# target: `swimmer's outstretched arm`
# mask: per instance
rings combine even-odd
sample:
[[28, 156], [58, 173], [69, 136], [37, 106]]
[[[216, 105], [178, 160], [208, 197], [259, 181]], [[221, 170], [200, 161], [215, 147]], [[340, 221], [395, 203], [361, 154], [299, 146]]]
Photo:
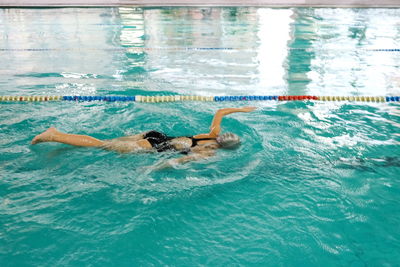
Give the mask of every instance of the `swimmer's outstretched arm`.
[[35, 144], [43, 142], [55, 142], [67, 144], [76, 146], [87, 147], [99, 147], [105, 144], [103, 141], [90, 136], [84, 135], [80, 135], [63, 133], [59, 131], [53, 127], [49, 128], [49, 129], [33, 138], [30, 144]]
[[224, 116], [234, 113], [239, 112], [250, 112], [256, 109], [256, 107], [245, 107], [241, 108], [229, 108], [219, 109], [214, 116], [210, 129], [210, 132], [207, 134], [200, 134], [193, 137], [197, 138], [216, 138], [219, 134], [221, 130], [221, 123]]

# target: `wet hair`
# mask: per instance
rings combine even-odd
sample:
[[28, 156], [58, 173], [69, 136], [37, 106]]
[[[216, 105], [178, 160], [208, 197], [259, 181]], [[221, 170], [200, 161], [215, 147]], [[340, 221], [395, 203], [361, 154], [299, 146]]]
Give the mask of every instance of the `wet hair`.
[[230, 133], [223, 133], [225, 134], [219, 135], [216, 139], [217, 143], [223, 148], [233, 148], [240, 144], [240, 138], [236, 134]]

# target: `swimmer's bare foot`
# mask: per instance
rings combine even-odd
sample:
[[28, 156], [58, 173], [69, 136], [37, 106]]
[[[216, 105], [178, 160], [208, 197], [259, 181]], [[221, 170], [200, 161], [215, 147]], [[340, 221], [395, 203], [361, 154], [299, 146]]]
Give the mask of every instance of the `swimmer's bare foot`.
[[52, 136], [57, 132], [56, 128], [52, 127], [51, 127], [44, 132], [36, 136], [32, 139], [31, 144], [35, 144], [43, 142], [48, 142], [52, 140]]

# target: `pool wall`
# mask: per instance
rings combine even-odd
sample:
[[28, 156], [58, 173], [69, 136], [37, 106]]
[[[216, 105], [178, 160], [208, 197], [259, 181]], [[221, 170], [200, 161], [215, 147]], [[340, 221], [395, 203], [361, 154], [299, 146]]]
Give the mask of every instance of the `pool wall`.
[[400, 7], [400, 0], [317, 0], [200, 0], [189, 1], [185, 0], [136, 0], [132, 1], [126, 0], [74, 0], [70, 1], [62, 0], [0, 0], [0, 6], [5, 7], [47, 7], [52, 6], [56, 7], [73, 6], [154, 6], [259, 6], [282, 7], [299, 7], [303, 6], [318, 7], [396, 7]]

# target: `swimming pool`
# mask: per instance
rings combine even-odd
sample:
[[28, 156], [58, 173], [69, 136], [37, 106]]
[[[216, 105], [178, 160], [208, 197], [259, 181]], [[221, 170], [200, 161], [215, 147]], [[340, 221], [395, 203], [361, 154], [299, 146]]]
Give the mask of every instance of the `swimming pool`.
[[[155, 265], [189, 266], [258, 265], [273, 266], [324, 265], [396, 265], [400, 257], [399, 216], [400, 120], [398, 103], [309, 102], [227, 102], [122, 103], [84, 102], [0, 103], [0, 262], [2, 266]], [[0, 95], [300, 95], [400, 95], [399, 52], [386, 50], [400, 47], [399, 9], [322, 9], [303, 8], [281, 9], [255, 8], [122, 8], [0, 9]], [[258, 107], [255, 113], [234, 114], [224, 119], [223, 130], [235, 132], [242, 137], [242, 146], [235, 151], [221, 150], [214, 158], [160, 171], [151, 170], [155, 164], [179, 156], [173, 153], [122, 155], [106, 151], [55, 144], [28, 145], [32, 137], [52, 125], [67, 132], [93, 135], [98, 138], [112, 138], [153, 129], [173, 135], [190, 135], [208, 130], [213, 114], [219, 107], [251, 105]]]

